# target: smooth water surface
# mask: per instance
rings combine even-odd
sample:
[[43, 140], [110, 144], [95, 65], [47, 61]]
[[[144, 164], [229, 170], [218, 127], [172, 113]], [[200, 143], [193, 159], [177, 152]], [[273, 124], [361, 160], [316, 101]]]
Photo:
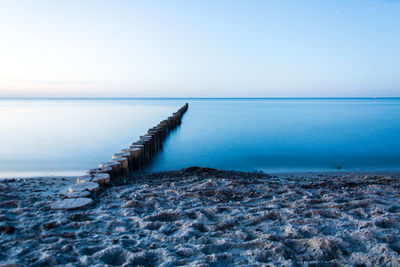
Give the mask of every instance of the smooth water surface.
[[168, 141], [163, 151], [154, 161], [151, 170], [156, 171], [181, 168], [189, 166], [207, 166], [217, 168], [252, 171], [259, 170], [267, 172], [293, 172], [351, 170], [400, 170], [400, 99], [243, 99], [241, 100], [210, 100], [190, 101], [190, 106], [181, 127]]
[[55, 175], [67, 175], [84, 174], [88, 169], [97, 167], [99, 163], [109, 161], [112, 155], [127, 147], [160, 121], [169, 116], [185, 103], [184, 101], [145, 100], [115, 99], [49, 99], [45, 100], [0, 100], [0, 177]]
[[110, 159], [111, 155], [128, 146], [151, 127], [167, 117], [185, 103], [189, 101], [189, 110], [184, 116], [182, 125], [168, 137], [161, 152], [155, 157], [146, 171], [174, 170], [191, 166], [200, 166], [249, 171], [282, 172], [346, 170], [400, 170], [400, 99], [145, 99], [96, 99], [76, 100], [50, 99], [46, 100], [0, 100], [0, 177], [52, 175], [69, 175], [82, 174], [99, 163]]

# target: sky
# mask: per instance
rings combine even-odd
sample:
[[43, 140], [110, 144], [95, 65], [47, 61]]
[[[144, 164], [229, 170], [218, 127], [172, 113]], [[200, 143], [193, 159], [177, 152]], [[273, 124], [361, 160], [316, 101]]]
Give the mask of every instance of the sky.
[[400, 97], [400, 0], [348, 0], [336, 1], [239, 0], [164, 0], [158, 1], [48, 0], [0, 0], [0, 97]]

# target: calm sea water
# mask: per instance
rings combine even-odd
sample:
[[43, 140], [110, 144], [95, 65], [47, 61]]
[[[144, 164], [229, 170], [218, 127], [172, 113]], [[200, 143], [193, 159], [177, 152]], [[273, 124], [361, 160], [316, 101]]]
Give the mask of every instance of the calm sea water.
[[181, 126], [168, 137], [162, 151], [155, 157], [151, 165], [147, 166], [147, 171], [158, 171], [178, 169], [190, 166], [205, 166], [218, 168], [251, 171], [260, 170], [268, 173], [281, 172], [315, 171], [356, 170], [400, 170], [400, 99], [183, 99], [150, 99], [142, 100], [134, 99], [54, 100], [0, 100], [0, 177], [11, 176], [64, 175], [83, 174], [87, 169], [96, 167], [98, 163], [109, 160], [112, 154], [129, 145], [150, 128], [175, 111], [187, 101], [190, 105]]

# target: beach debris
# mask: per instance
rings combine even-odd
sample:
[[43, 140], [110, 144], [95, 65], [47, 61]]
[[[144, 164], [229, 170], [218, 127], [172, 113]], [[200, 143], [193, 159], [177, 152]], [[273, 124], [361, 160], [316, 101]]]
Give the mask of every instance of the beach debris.
[[85, 207], [91, 204], [93, 201], [92, 199], [84, 197], [80, 198], [70, 198], [58, 201], [51, 204], [51, 209], [56, 209], [69, 210], [81, 208]]

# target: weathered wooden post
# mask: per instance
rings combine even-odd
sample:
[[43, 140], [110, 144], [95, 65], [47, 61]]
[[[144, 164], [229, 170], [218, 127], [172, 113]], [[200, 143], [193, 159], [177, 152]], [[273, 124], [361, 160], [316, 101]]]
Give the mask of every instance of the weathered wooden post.
[[142, 148], [136, 147], [132, 148], [127, 148], [122, 150], [123, 152], [130, 153], [131, 157], [132, 166], [132, 170], [138, 170], [142, 164]]
[[168, 123], [165, 121], [161, 121], [157, 126], [163, 129], [164, 133], [165, 138], [169, 130], [168, 127]]
[[161, 135], [159, 131], [155, 129], [150, 129], [149, 131], [148, 129], [148, 134], [153, 136], [155, 140], [155, 146], [156, 150], [159, 150], [162, 146], [162, 139]]
[[97, 173], [95, 174], [90, 174], [80, 177], [77, 178], [77, 183], [81, 183], [94, 182], [100, 185], [105, 185], [109, 184], [110, 180], [110, 176], [106, 173]]
[[169, 118], [168, 116], [168, 119], [169, 129], [172, 130], [175, 128], [173, 118], [171, 115]]
[[164, 124], [167, 130], [167, 132], [170, 132], [172, 129], [170, 123], [168, 119], [161, 121], [161, 124]]
[[137, 170], [143, 165], [145, 161], [150, 159], [162, 146], [163, 142], [167, 136], [167, 134], [177, 127], [182, 122], [182, 118], [188, 107], [188, 103], [187, 103], [179, 109], [173, 115], [162, 121], [154, 127], [148, 130], [147, 134], [139, 138], [141, 139], [134, 143], [128, 148], [122, 149], [120, 153], [113, 154], [111, 162], [99, 163], [99, 168], [91, 169], [89, 170], [87, 175], [77, 178], [77, 184], [72, 185], [68, 188], [70, 193], [71, 193], [70, 198], [54, 203], [51, 207], [54, 209], [73, 209], [83, 207], [92, 203], [91, 199], [86, 197], [91, 194], [88, 191], [94, 192], [99, 190], [99, 185], [109, 185], [110, 179], [125, 174], [129, 174], [130, 171]]
[[145, 162], [146, 158], [145, 151], [145, 146], [143, 145], [136, 144], [134, 145], [129, 146], [129, 148], [139, 148], [140, 150], [139, 155], [140, 153], [140, 165], [143, 166]]
[[111, 161], [109, 162], [101, 163], [99, 164], [99, 168], [111, 167], [112, 168], [113, 176], [114, 177], [120, 176], [122, 173], [122, 168], [120, 163], [116, 161]]
[[129, 167], [128, 158], [126, 157], [115, 157], [114, 156], [113, 161], [116, 161], [120, 163], [121, 167], [122, 174], [129, 174]]
[[113, 167], [104, 167], [100, 168], [90, 169], [88, 172], [89, 176], [90, 174], [107, 173], [110, 177], [112, 180], [115, 176], [114, 172], [112, 168]]
[[140, 140], [143, 141], [148, 144], [148, 153], [149, 155], [148, 159], [150, 159], [154, 153], [155, 152], [154, 147], [154, 141], [152, 137], [148, 135], [144, 135], [146, 136], [142, 136], [141, 135]]
[[121, 157], [126, 158], [127, 158], [128, 163], [129, 171], [133, 169], [132, 166], [132, 157], [130, 153], [122, 152], [120, 153], [115, 153], [112, 157], [113, 160]]
[[188, 107], [188, 103], [187, 103], [176, 111], [173, 115], [162, 121], [154, 127], [148, 130], [147, 134], [140, 136], [140, 140], [134, 143], [128, 148], [121, 150], [121, 153], [117, 153], [112, 156], [112, 161], [99, 164], [99, 168], [89, 170], [89, 175], [108, 175], [112, 178], [119, 176], [123, 174], [128, 174], [130, 171], [139, 169], [144, 164], [146, 160], [150, 160], [155, 153], [162, 148], [163, 143], [168, 133], [176, 128], [182, 122], [182, 118]]
[[152, 146], [152, 155], [154, 155], [158, 150], [158, 142], [157, 138], [155, 134], [151, 133], [152, 134], [146, 134], [145, 137], [147, 136], [150, 137], [151, 142]]
[[178, 113], [173, 113], [174, 116], [173, 116], [176, 121], [177, 125], [181, 124], [181, 115]]
[[149, 151], [149, 143], [144, 140], [139, 140], [139, 141], [132, 143], [133, 144], [129, 147], [138, 147], [143, 146], [143, 163], [147, 160], [151, 159], [150, 158]]

